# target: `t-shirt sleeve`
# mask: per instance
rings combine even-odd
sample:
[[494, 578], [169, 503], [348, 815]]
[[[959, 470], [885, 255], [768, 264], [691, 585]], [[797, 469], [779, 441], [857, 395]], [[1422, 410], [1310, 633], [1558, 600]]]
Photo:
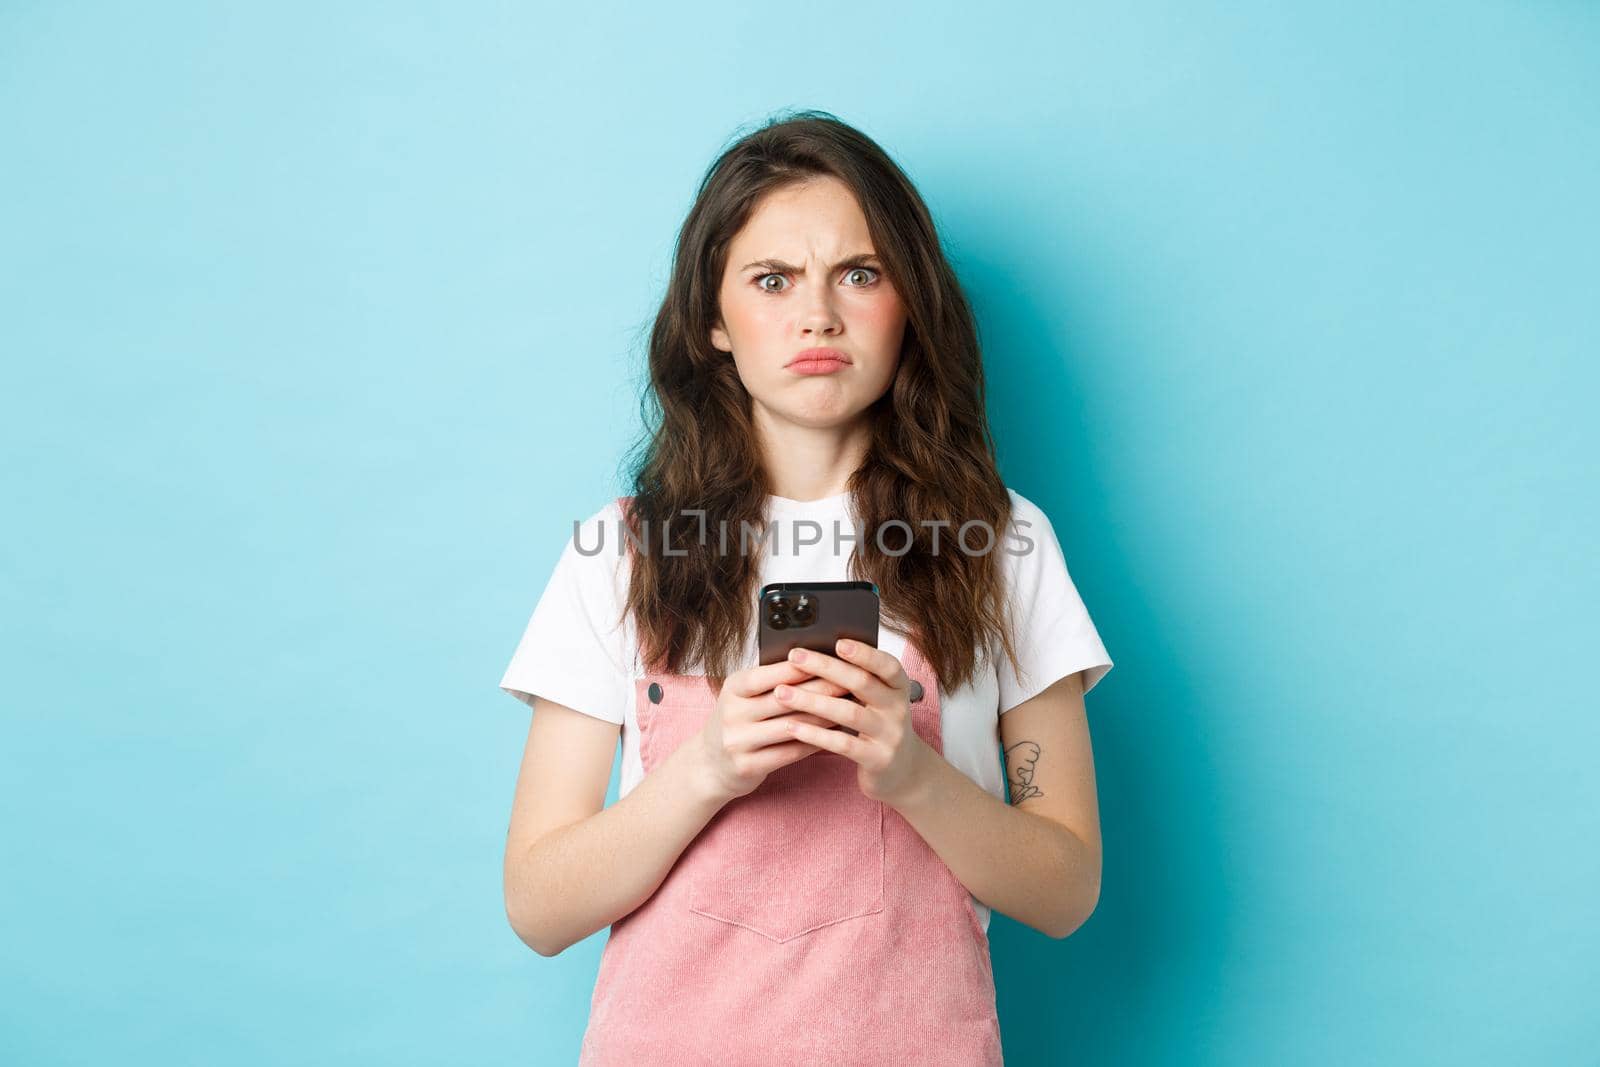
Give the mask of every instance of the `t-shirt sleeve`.
[[1055, 681], [1083, 670], [1085, 694], [1114, 666], [1071, 577], [1051, 522], [1041, 509], [1013, 491], [1013, 531], [1001, 542], [1021, 671], [1019, 676], [1003, 653], [998, 656], [999, 710], [1000, 715], [1044, 691]]
[[620, 570], [627, 563], [618, 552], [620, 527], [606, 520], [603, 546], [591, 555], [601, 534], [594, 527], [613, 512], [610, 507], [590, 518], [574, 539], [569, 537], [498, 686], [531, 708], [535, 695], [612, 723], [622, 724], [631, 674], [627, 669], [626, 631], [621, 618], [626, 593], [618, 586]]

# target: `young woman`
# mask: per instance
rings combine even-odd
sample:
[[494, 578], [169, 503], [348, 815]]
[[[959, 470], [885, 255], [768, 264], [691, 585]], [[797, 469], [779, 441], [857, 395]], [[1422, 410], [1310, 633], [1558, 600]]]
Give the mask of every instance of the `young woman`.
[[[514, 802], [504, 868], [507, 915], [519, 938], [549, 956], [610, 924], [582, 1047], [582, 1065], [724, 1064], [1000, 1065], [1002, 1056], [986, 927], [993, 908], [1058, 939], [1081, 925], [1098, 902], [1101, 856], [1093, 764], [1082, 696], [1113, 666], [1070, 577], [1049, 519], [999, 477], [985, 415], [983, 374], [975, 324], [924, 203], [906, 176], [873, 141], [824, 112], [804, 112], [744, 136], [711, 165], [680, 234], [672, 275], [650, 342], [645, 437], [632, 473], [633, 490], [576, 525], [499, 685], [534, 709]], [[871, 580], [882, 597], [879, 647], [849, 644], [757, 667], [755, 596], [769, 581]], [[623, 752], [619, 800], [603, 805], [619, 734]]]

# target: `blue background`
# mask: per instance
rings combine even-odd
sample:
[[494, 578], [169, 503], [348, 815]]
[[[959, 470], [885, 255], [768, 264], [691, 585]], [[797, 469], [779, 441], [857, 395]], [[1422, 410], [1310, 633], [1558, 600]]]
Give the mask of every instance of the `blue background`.
[[876, 137], [905, 166], [932, 206], [982, 322], [1004, 476], [1049, 513], [1117, 668], [1090, 698], [1106, 850], [1105, 889], [1096, 915], [1064, 942], [996, 916], [992, 930], [1006, 1051], [1019, 1064], [1580, 1064], [1600, 1056], [1600, 808], [1593, 664], [1600, 263], [1600, 8], [1580, 3], [963, 5], [585, 5], [7, 4], [0, 12], [0, 309], [5, 717], [0, 1032], [9, 1064], [572, 1063], [604, 934], [546, 960], [517, 941], [502, 912], [501, 851], [529, 711], [495, 687], [572, 522], [608, 500], [634, 427], [639, 354], [696, 181], [726, 141], [781, 107], [824, 107]]

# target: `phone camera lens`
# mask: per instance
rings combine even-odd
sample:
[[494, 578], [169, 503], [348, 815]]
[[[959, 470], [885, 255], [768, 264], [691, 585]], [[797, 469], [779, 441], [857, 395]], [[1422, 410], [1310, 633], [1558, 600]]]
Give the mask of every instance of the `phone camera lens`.
[[793, 621], [798, 625], [805, 626], [810, 625], [816, 618], [816, 606], [815, 599], [802, 594], [798, 599], [793, 611]]
[[771, 611], [768, 616], [768, 623], [771, 629], [776, 630], [782, 630], [788, 628], [788, 616], [783, 611]]

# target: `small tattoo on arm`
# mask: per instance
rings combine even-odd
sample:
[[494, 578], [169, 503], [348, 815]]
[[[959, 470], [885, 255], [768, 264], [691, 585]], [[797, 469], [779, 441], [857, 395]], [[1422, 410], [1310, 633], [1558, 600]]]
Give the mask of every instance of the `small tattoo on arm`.
[[1011, 804], [1015, 805], [1024, 800], [1044, 795], [1033, 783], [1035, 767], [1042, 750], [1036, 742], [1022, 741], [1005, 750], [1011, 796]]

